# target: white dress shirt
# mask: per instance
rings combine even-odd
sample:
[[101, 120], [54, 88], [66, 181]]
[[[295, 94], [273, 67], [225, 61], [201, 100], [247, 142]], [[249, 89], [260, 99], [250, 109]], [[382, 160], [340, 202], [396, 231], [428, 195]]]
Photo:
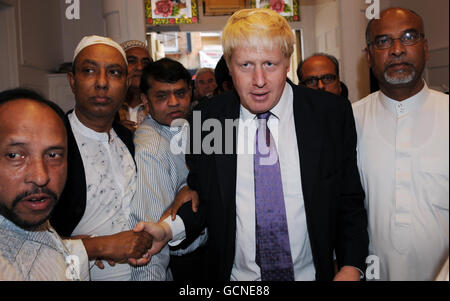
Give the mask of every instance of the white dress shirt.
[[[293, 91], [289, 84], [286, 84], [283, 94], [279, 102], [271, 111], [272, 115], [268, 121], [268, 125], [276, 144], [279, 157], [289, 236], [294, 269], [295, 280], [315, 280], [315, 270], [306, 222], [306, 218], [301, 184], [300, 165], [293, 112]], [[255, 261], [256, 249], [255, 226], [255, 204], [253, 158], [257, 125], [256, 116], [241, 106], [238, 130], [238, 141], [236, 199], [236, 252], [230, 280], [235, 281], [250, 281], [261, 280], [260, 270]], [[175, 222], [165, 220], [171, 227], [174, 239], [171, 245], [176, 245], [185, 237], [184, 226], [181, 220], [178, 216]]]
[[[131, 229], [129, 221], [130, 209], [130, 202], [136, 190], [136, 168], [131, 154], [126, 146], [117, 135], [113, 128], [109, 133], [99, 133], [87, 127], [80, 122], [75, 113], [70, 113], [69, 119], [83, 162], [86, 179], [87, 196], [86, 201], [86, 207], [83, 217], [73, 232], [71, 236], [84, 235], [90, 235], [101, 236], [114, 234]], [[103, 271], [94, 265], [91, 269], [91, 280], [130, 280], [130, 265], [126, 264], [116, 264], [113, 268], [106, 263]]]
[[433, 280], [448, 256], [449, 232], [449, 97], [439, 92], [431, 90], [425, 84], [424, 88], [415, 96], [400, 102], [389, 98], [381, 92], [376, 92], [358, 102], [353, 104], [358, 140], [358, 165], [363, 186], [366, 194], [365, 205], [368, 213], [370, 245], [369, 252], [379, 258], [381, 280]]

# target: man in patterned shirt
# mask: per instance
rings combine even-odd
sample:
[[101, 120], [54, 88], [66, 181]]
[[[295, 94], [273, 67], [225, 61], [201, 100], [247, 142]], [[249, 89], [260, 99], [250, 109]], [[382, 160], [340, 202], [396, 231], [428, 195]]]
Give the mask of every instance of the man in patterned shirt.
[[[89, 36], [82, 39], [74, 52], [73, 71], [68, 74], [68, 80], [75, 95], [76, 103], [74, 111], [68, 113], [68, 175], [66, 186], [51, 221], [57, 231], [63, 236], [82, 237], [90, 259], [104, 259], [110, 261], [110, 265], [91, 265], [90, 274], [92, 280], [130, 280], [132, 267], [126, 262], [134, 264], [151, 244], [151, 240], [149, 236], [131, 231], [129, 222], [130, 202], [136, 190], [136, 168], [133, 157], [134, 149], [131, 132], [119, 124], [114, 122], [114, 118], [124, 100], [129, 84], [127, 76], [127, 63], [126, 56], [121, 46], [107, 37]], [[163, 272], [158, 279], [166, 280]], [[154, 264], [146, 267], [152, 268]]]

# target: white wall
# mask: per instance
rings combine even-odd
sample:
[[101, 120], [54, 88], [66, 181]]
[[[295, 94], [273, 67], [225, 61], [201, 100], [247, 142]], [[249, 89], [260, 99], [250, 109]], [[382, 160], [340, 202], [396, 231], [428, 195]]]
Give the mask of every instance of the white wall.
[[[15, 50], [17, 59], [17, 69], [18, 85], [35, 89], [48, 97], [48, 88], [47, 73], [56, 69], [62, 60], [61, 25], [60, 24], [60, 0], [3, 0], [2, 2], [10, 7], [15, 12], [8, 17], [13, 18], [9, 22], [14, 23], [15, 39], [10, 40], [7, 45], [1, 46]], [[14, 61], [14, 55], [10, 58]]]
[[337, 0], [317, 0], [316, 3], [314, 12], [315, 22], [315, 38], [316, 52], [322, 52], [333, 55], [339, 60], [341, 56], [340, 45], [340, 29], [339, 8]]
[[2, 45], [0, 48], [0, 91], [16, 87], [19, 83], [17, 48], [17, 34], [15, 16], [16, 15], [14, 6], [3, 3], [0, 0], [0, 45]]
[[87, 35], [98, 35], [105, 36], [105, 29], [103, 17], [102, 0], [80, 0], [80, 20], [68, 20], [65, 15], [68, 4], [65, 4], [65, 1], [61, 1], [60, 9], [61, 39], [63, 55], [63, 62], [71, 62], [73, 57], [74, 50], [81, 39]]
[[341, 34], [341, 57], [340, 61], [341, 65], [341, 79], [347, 86], [349, 90], [349, 98], [353, 103], [366, 96], [370, 93], [370, 81], [369, 68], [363, 50], [365, 47], [365, 31], [368, 20], [366, 19], [365, 12], [368, 6], [364, 0], [338, 0], [339, 8], [339, 14]]
[[315, 0], [304, 0], [300, 2], [300, 21], [303, 39], [303, 43], [302, 45], [304, 52], [303, 54], [305, 58], [310, 56], [316, 51], [315, 20]]
[[143, 41], [146, 39], [145, 28], [145, 23], [144, 0], [102, 0], [103, 16], [105, 23], [105, 34], [120, 43], [129, 40], [139, 40]]

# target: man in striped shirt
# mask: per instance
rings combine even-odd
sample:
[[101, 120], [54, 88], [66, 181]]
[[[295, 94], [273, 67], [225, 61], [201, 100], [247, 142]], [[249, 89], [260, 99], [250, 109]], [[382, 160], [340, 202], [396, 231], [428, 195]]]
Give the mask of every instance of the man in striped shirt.
[[[148, 106], [150, 114], [137, 130], [134, 141], [136, 149], [135, 157], [138, 171], [137, 188], [131, 206], [131, 222], [135, 225], [140, 221], [158, 221], [165, 210], [171, 206], [178, 192], [182, 190], [186, 200], [196, 194], [185, 185], [188, 172], [185, 161], [184, 150], [174, 147], [173, 141], [179, 141], [186, 129], [185, 120], [190, 112], [191, 94], [191, 76], [181, 63], [165, 58], [148, 65], [144, 70], [141, 82], [141, 89], [144, 105]], [[207, 236], [206, 232], [201, 235], [190, 245], [178, 250], [170, 249], [170, 267], [174, 280], [178, 281], [195, 280], [201, 280], [203, 272], [203, 261]], [[162, 252], [169, 252], [167, 245]], [[137, 271], [141, 270], [144, 275], [144, 268], [138, 268]]]

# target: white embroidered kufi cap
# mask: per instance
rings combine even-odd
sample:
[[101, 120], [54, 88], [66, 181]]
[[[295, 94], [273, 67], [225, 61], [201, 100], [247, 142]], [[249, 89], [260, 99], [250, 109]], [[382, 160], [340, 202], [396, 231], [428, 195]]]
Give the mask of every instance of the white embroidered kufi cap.
[[91, 36], [87, 36], [82, 39], [76, 48], [74, 53], [73, 62], [75, 62], [75, 60], [78, 55], [81, 51], [87, 47], [98, 44], [103, 44], [116, 48], [122, 55], [127, 66], [128, 64], [125, 52], [121, 46], [118, 43], [111, 39], [107, 37], [93, 35]]
[[137, 48], [142, 48], [148, 51], [146, 44], [144, 42], [137, 40], [128, 40], [130, 41], [126, 41], [120, 44], [122, 48], [123, 48], [125, 52], [132, 48], [139, 47]]

